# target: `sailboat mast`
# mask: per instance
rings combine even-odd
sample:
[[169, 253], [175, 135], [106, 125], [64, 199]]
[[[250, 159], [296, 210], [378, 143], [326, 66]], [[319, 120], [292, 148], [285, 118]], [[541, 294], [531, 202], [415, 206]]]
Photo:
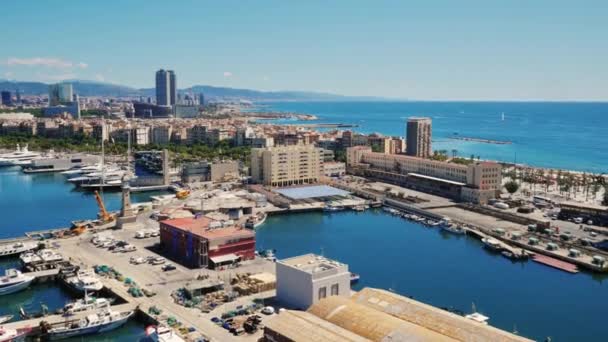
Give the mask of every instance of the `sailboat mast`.
[[105, 180], [105, 157], [104, 140], [105, 124], [105, 120], [102, 116], [101, 142], [101, 154], [102, 152], [101, 161], [101, 169], [100, 190], [100, 195], [103, 201], [103, 184]]

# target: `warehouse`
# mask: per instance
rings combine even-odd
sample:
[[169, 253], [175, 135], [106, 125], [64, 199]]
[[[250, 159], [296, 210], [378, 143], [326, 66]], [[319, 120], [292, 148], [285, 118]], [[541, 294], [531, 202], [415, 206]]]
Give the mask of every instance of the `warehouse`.
[[182, 218], [160, 221], [161, 239], [161, 248], [168, 256], [186, 266], [194, 268], [218, 268], [245, 260], [255, 259], [255, 233], [251, 230], [233, 226], [225, 227], [205, 216], [196, 218]]

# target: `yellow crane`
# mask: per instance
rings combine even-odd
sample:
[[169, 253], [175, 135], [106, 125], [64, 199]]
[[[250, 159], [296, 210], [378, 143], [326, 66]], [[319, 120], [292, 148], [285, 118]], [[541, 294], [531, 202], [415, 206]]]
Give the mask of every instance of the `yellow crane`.
[[94, 192], [99, 209], [98, 217], [103, 223], [107, 223], [115, 220], [115, 216], [107, 212], [103, 201], [98, 191]]

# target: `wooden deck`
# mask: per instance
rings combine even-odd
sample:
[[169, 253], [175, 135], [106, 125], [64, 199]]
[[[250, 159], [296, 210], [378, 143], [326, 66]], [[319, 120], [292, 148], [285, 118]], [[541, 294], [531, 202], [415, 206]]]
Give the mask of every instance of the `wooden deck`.
[[573, 264], [541, 254], [536, 254], [531, 258], [535, 261], [542, 264], [550, 266], [554, 268], [574, 274], [579, 272], [577, 266]]

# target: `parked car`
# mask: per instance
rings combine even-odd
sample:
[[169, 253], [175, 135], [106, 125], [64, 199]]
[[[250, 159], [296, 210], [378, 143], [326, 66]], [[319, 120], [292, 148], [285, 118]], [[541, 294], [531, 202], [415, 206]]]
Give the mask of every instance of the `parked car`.
[[269, 306], [265, 307], [260, 311], [264, 314], [269, 315], [275, 314], [274, 313], [275, 311], [273, 307]]
[[166, 272], [169, 271], [176, 270], [176, 266], [175, 266], [171, 264], [167, 264], [162, 267], [162, 270]]

